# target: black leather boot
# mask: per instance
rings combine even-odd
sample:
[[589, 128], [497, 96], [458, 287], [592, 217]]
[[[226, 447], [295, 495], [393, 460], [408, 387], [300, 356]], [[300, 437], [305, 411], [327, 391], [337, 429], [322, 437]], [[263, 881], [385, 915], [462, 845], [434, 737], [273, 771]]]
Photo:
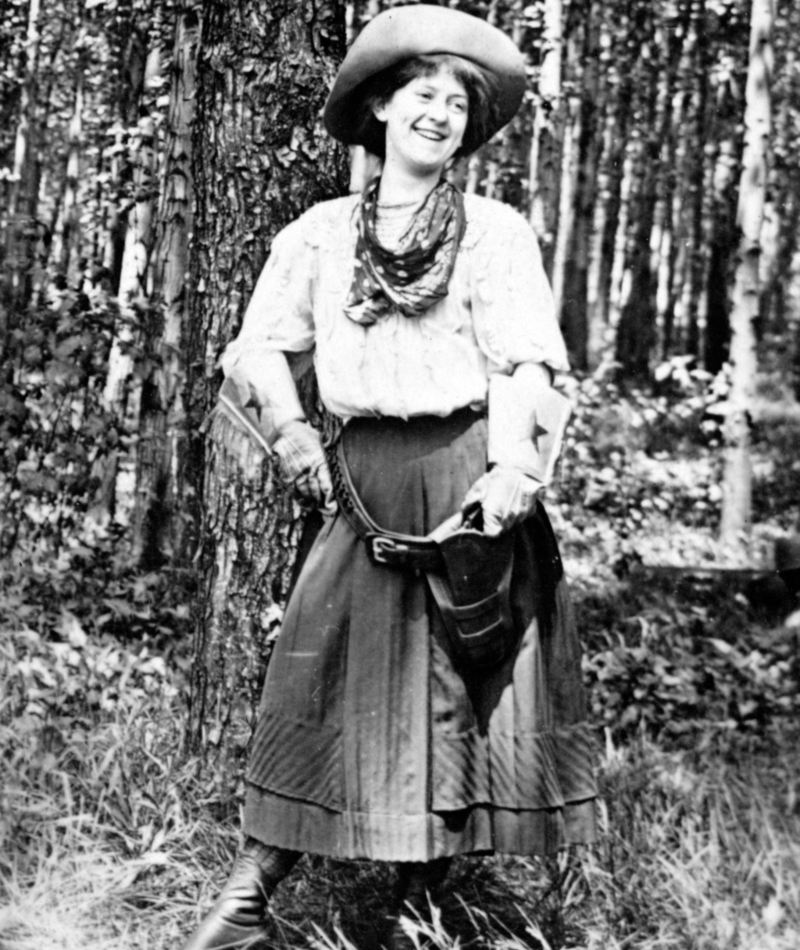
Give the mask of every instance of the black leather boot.
[[230, 876], [212, 909], [199, 925], [185, 945], [185, 950], [264, 950], [267, 932], [264, 921], [269, 897], [280, 882], [289, 872], [300, 857], [301, 853], [264, 845], [249, 837], [236, 860]]

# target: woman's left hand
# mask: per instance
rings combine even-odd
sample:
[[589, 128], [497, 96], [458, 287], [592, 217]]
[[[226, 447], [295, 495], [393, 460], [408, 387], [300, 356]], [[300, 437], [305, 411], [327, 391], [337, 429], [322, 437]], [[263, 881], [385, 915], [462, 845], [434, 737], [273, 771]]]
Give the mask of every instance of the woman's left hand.
[[498, 465], [481, 477], [468, 492], [462, 505], [462, 511], [477, 504], [481, 505], [483, 516], [483, 530], [487, 536], [496, 536], [528, 517], [535, 511], [539, 493], [544, 486], [540, 481], [511, 467]]

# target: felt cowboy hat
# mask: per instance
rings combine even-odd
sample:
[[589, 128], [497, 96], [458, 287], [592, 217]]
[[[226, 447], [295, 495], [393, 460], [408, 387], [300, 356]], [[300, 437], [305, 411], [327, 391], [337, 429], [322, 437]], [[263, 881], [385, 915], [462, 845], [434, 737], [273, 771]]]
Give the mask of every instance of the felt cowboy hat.
[[493, 77], [498, 89], [496, 120], [485, 130], [487, 139], [511, 120], [521, 103], [525, 86], [524, 60], [514, 42], [499, 30], [480, 19], [465, 13], [438, 6], [414, 5], [393, 8], [380, 13], [367, 24], [353, 43], [340, 68], [324, 108], [323, 118], [326, 128], [333, 137], [349, 145], [364, 145], [360, 109], [368, 80], [380, 72], [411, 57], [436, 53], [454, 54], [470, 61]]

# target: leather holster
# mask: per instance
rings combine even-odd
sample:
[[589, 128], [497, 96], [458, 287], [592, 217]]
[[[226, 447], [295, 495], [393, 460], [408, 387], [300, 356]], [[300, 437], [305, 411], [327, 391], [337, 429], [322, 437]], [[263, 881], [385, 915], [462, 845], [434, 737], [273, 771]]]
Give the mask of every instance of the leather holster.
[[514, 553], [514, 532], [507, 532], [497, 537], [488, 537], [475, 525], [475, 518], [470, 518], [463, 526], [439, 541], [442, 564], [441, 570], [426, 572], [430, 588], [440, 610], [454, 658], [462, 668], [478, 671], [500, 665], [513, 651], [520, 639], [514, 628], [510, 598]]

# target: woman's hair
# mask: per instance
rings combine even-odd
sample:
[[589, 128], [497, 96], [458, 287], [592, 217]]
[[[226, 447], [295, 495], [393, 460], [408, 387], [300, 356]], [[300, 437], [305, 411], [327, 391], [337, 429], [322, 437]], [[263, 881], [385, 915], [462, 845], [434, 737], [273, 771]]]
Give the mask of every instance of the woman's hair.
[[470, 154], [487, 140], [487, 129], [493, 127], [497, 119], [497, 84], [494, 77], [469, 60], [448, 52], [415, 56], [402, 61], [376, 74], [366, 81], [360, 99], [360, 117], [357, 123], [358, 141], [381, 159], [385, 158], [385, 124], [375, 117], [373, 109], [388, 102], [396, 91], [418, 77], [431, 76], [443, 69], [450, 73], [464, 88], [468, 99], [468, 118], [463, 140], [454, 157], [458, 159]]

